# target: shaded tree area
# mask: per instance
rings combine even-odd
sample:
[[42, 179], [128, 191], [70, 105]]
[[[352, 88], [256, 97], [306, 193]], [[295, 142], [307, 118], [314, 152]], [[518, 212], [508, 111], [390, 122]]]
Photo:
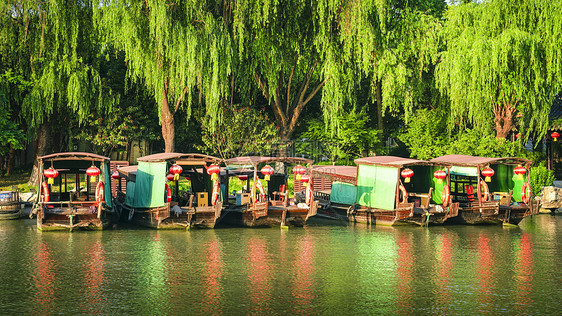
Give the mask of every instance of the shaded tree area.
[[[36, 155], [73, 149], [79, 144], [87, 144], [88, 150], [126, 160], [132, 143], [146, 141], [153, 145], [148, 151], [201, 151], [223, 157], [251, 153], [276, 151], [275, 144], [290, 145], [294, 140], [303, 138], [330, 143], [325, 160], [344, 162], [363, 155], [391, 153], [389, 137], [397, 139], [400, 151], [424, 159], [451, 152], [482, 155], [521, 155], [523, 140], [539, 139], [545, 135], [551, 102], [562, 83], [561, 2], [523, 0], [515, 3], [506, 0], [446, 2], [442, 0], [374, 0], [352, 1], [330, 0], [254, 0], [84, 1], [69, 3], [59, 0], [42, 1], [5, 1], [0, 4], [0, 82], [5, 130], [1, 152], [4, 172], [24, 146], [34, 144]], [[513, 133], [524, 135], [514, 143]], [[289, 154], [283, 145], [279, 154]]]

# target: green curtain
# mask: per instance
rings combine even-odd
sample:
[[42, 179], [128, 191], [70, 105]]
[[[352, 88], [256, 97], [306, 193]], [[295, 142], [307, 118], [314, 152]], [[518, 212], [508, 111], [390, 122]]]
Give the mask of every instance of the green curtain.
[[393, 210], [395, 207], [395, 199], [399, 168], [390, 167], [363, 165], [359, 165], [357, 184], [357, 203], [361, 205], [376, 208], [387, 210]]
[[104, 177], [105, 181], [104, 186], [105, 200], [106, 204], [110, 207], [112, 207], [112, 203], [111, 186], [111, 179], [109, 171], [109, 164], [105, 163], [103, 169], [104, 167]]
[[330, 201], [334, 203], [338, 203], [342, 204], [351, 205], [356, 202], [357, 192], [357, 188], [355, 185], [342, 182], [336, 181], [332, 183], [330, 197]]
[[134, 206], [134, 198], [135, 186], [135, 182], [131, 181], [127, 181], [126, 189], [126, 193], [125, 204], [129, 206]]
[[133, 206], [141, 208], [148, 208], [164, 206], [164, 197], [166, 178], [166, 162], [139, 162], [137, 170]]

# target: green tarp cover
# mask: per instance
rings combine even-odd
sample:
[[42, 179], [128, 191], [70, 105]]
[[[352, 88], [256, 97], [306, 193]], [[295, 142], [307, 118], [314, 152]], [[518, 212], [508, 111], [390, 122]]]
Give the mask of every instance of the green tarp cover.
[[126, 193], [125, 204], [129, 206], [133, 206], [135, 187], [135, 182], [131, 181], [127, 181], [126, 189]]
[[395, 206], [395, 199], [398, 177], [398, 169], [393, 167], [389, 167], [365, 165], [359, 165], [357, 181], [357, 203], [361, 205], [373, 208], [377, 208], [387, 210], [393, 210]]
[[140, 161], [138, 164], [134, 194], [133, 206], [140, 208], [150, 208], [164, 206], [164, 197], [166, 177], [166, 162], [144, 162]]
[[109, 166], [106, 162], [106, 164], [104, 164], [104, 178], [105, 180], [104, 187], [105, 203], [110, 207], [112, 207], [112, 201], [111, 196], [112, 198], [111, 191], [111, 179], [109, 172]]
[[357, 192], [357, 187], [354, 185], [337, 181], [332, 183], [331, 191], [330, 196], [330, 201], [334, 203], [338, 203], [342, 204], [351, 205], [356, 202]]

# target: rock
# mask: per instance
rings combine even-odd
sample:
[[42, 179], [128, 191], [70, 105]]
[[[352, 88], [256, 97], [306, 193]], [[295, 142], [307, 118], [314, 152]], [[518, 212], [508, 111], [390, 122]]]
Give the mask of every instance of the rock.
[[543, 187], [542, 191], [540, 195], [535, 198], [541, 201], [541, 207], [547, 209], [554, 209], [562, 207], [562, 188], [558, 188], [553, 186], [549, 186], [547, 187]]

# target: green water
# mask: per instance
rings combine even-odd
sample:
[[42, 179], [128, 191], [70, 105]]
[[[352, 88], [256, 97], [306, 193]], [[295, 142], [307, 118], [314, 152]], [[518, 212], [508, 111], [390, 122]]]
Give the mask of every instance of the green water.
[[0, 221], [0, 314], [126, 314], [143, 315], [166, 314], [328, 314], [332, 315], [381, 314], [507, 314], [559, 314], [562, 309], [562, 216], [539, 215], [525, 220], [517, 228], [461, 226], [420, 228], [414, 227], [315, 226], [285, 230], [228, 228], [215, 230], [161, 231], [134, 229], [117, 229], [103, 232], [43, 233], [36, 231], [34, 220]]

